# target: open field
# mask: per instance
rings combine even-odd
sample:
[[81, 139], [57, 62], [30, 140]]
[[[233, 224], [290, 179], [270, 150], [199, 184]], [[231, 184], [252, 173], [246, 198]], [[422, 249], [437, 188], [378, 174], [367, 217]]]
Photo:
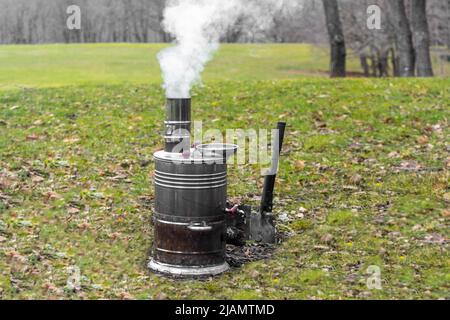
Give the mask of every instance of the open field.
[[[280, 119], [288, 120], [289, 126], [277, 185], [276, 214], [288, 214], [278, 227], [291, 235], [274, 252], [272, 259], [253, 262], [213, 279], [176, 281], [149, 273], [145, 266], [152, 240], [151, 209], [153, 196], [152, 175], [153, 170], [152, 153], [162, 147], [161, 137], [164, 95], [159, 83], [159, 72], [150, 46], [137, 46], [133, 53], [109, 46], [92, 46], [99, 63], [81, 57], [94, 55], [89, 46], [36, 46], [25, 52], [9, 46], [0, 49], [0, 191], [0, 298], [68, 298], [161, 299], [168, 298], [285, 299], [449, 298], [450, 268], [448, 250], [450, 203], [449, 181], [450, 177], [449, 134], [450, 98], [448, 79], [358, 79], [332, 80], [318, 77], [295, 79], [284, 79], [299, 76], [282, 70], [281, 65], [308, 72], [326, 67], [326, 56], [315, 64], [300, 58], [305, 47], [297, 51], [275, 46], [245, 46], [240, 50], [235, 46], [226, 46], [206, 70], [205, 87], [195, 89], [193, 97], [193, 118], [206, 120], [204, 128], [272, 127]], [[230, 166], [229, 194], [257, 206], [262, 184], [259, 166]], [[367, 268], [373, 264], [381, 269], [382, 290], [367, 289]], [[67, 286], [68, 268], [80, 268], [81, 289], [75, 290]], [[277, 50], [287, 50], [283, 59], [269, 58]], [[72, 52], [62, 57], [54, 51]], [[73, 60], [73, 67], [65, 66], [67, 59]], [[251, 53], [261, 56], [258, 60], [248, 57]], [[24, 59], [34, 53], [37, 59]]]
[[[0, 46], [0, 88], [23, 87], [41, 87], [91, 84], [120, 84], [124, 83], [137, 84], [161, 83], [159, 66], [155, 56], [165, 45], [157, 44], [76, 44], [70, 45], [8, 46]], [[213, 61], [208, 64], [203, 77], [205, 83], [227, 80], [269, 80], [302, 78], [308, 76], [326, 76], [328, 69], [328, 49], [302, 44], [252, 44], [247, 45], [225, 44], [221, 48]], [[361, 71], [357, 57], [350, 54], [348, 61], [348, 69], [351, 75], [358, 75]], [[435, 71], [438, 75], [450, 76], [450, 63], [440, 64], [436, 56], [434, 59]]]

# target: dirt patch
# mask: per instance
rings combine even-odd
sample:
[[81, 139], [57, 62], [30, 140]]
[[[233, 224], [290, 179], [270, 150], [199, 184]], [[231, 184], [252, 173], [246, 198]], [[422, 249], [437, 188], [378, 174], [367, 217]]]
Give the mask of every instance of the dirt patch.
[[227, 245], [226, 252], [226, 260], [231, 267], [236, 268], [240, 267], [245, 264], [254, 261], [266, 259], [271, 259], [272, 255], [275, 250], [276, 246], [275, 244], [259, 244], [255, 243], [242, 246]]
[[278, 232], [276, 236], [276, 243], [272, 244], [267, 243], [263, 243], [251, 242], [241, 246], [237, 246], [229, 244], [227, 244], [226, 249], [226, 260], [231, 268], [238, 268], [243, 266], [244, 264], [260, 260], [271, 259], [276, 249], [285, 239], [289, 237], [289, 234], [282, 232]]

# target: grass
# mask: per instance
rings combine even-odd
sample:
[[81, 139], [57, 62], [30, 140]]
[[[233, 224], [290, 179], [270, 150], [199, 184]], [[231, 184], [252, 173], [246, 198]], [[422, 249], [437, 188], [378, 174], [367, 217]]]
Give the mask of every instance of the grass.
[[[8, 46], [2, 46], [0, 50], [0, 88], [64, 86], [68, 85], [119, 84], [123, 83], [136, 84], [161, 83], [160, 71], [156, 55], [165, 45], [159, 44], [75, 44], [70, 45]], [[318, 76], [326, 74], [328, 67], [328, 49], [307, 45], [292, 44], [284, 45], [243, 45], [228, 44], [222, 45], [214, 60], [210, 63], [205, 71], [203, 78], [205, 82], [227, 80], [270, 80], [295, 78], [313, 75]], [[357, 60], [349, 59], [349, 71], [359, 71], [359, 66]], [[284, 59], [273, 59], [281, 55]]]
[[[161, 82], [160, 71], [156, 55], [166, 45], [160, 44], [85, 44], [59, 45], [25, 45], [1, 46], [0, 51], [0, 89], [31, 87], [54, 87], [72, 85], [133, 84], [157, 84]], [[256, 80], [276, 80], [326, 76], [329, 68], [328, 49], [304, 44], [223, 44], [214, 59], [208, 65], [204, 73], [203, 78], [206, 83], [233, 80], [245, 81]], [[433, 55], [434, 72], [439, 76], [450, 77], [450, 63], [444, 62], [438, 58], [442, 51], [436, 51]], [[359, 76], [361, 71], [358, 59], [351, 53], [348, 59], [348, 70], [351, 76]], [[274, 57], [283, 57], [275, 60]]]
[[[448, 79], [361, 79], [331, 80], [319, 77], [283, 80], [282, 72], [273, 67], [263, 70], [245, 64], [242, 77], [231, 81], [222, 74], [194, 91], [194, 118], [213, 121], [204, 124], [204, 128], [270, 127], [280, 119], [287, 119], [289, 126], [276, 191], [276, 214], [286, 213], [289, 219], [278, 226], [291, 235], [276, 251], [273, 259], [249, 263], [242, 268], [205, 281], [177, 281], [150, 274], [145, 266], [152, 240], [151, 209], [153, 190], [151, 175], [154, 169], [152, 153], [162, 147], [161, 137], [164, 95], [156, 78], [148, 81], [133, 75], [129, 84], [91, 68], [72, 77], [68, 69], [59, 69], [66, 57], [43, 58], [49, 67], [55, 61], [54, 69], [41, 76], [18, 69], [10, 74], [12, 87], [0, 91], [0, 298], [165, 299], [196, 298], [255, 299], [402, 299], [406, 298], [425, 299], [449, 298], [450, 269], [448, 252], [449, 184], [448, 120], [450, 111]], [[258, 166], [230, 166], [229, 195], [257, 205], [262, 183]], [[380, 267], [382, 290], [369, 290], [367, 268], [372, 265]], [[67, 281], [73, 268], [80, 268], [81, 288], [73, 288]], [[292, 51], [286, 59], [272, 58], [271, 66], [285, 64], [296, 55]], [[222, 67], [216, 60], [207, 71], [208, 80]], [[57, 46], [32, 48], [48, 56]], [[116, 52], [109, 52], [111, 65], [122, 50], [119, 45]], [[68, 51], [84, 51], [86, 47], [69, 46]], [[245, 46], [238, 56], [243, 60], [249, 47]], [[1, 65], [0, 70], [13, 69], [12, 65]], [[3, 84], [8, 82], [4, 72], [0, 72]], [[147, 48], [137, 46], [143, 56]], [[115, 65], [114, 75], [123, 67]], [[28, 63], [38, 69], [35, 60]]]

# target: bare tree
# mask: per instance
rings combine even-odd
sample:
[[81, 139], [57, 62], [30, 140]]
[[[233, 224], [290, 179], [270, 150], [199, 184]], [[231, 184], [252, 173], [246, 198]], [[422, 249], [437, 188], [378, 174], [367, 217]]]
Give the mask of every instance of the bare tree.
[[365, 76], [382, 77], [389, 76], [390, 69], [389, 58], [393, 50], [393, 44], [394, 40], [392, 28], [386, 16], [383, 16], [381, 29], [369, 29], [367, 26], [367, 8], [371, 5], [378, 5], [382, 10], [387, 11], [385, 2], [382, 0], [361, 0], [359, 1], [342, 1], [340, 7], [340, 13], [342, 20], [346, 46], [351, 49], [352, 54], [358, 55], [363, 72]]
[[[264, 27], [251, 15], [244, 14], [228, 31], [221, 41], [230, 42], [261, 42], [312, 43], [321, 47], [331, 44], [331, 76], [345, 76], [346, 58], [359, 58], [364, 76], [414, 75], [414, 70], [421, 76], [429, 74], [431, 67], [428, 63], [427, 50], [441, 58], [434, 71], [438, 74], [443, 74], [449, 56], [444, 46], [450, 47], [450, 0], [358, 0], [289, 0], [276, 10], [269, 8], [274, 14], [265, 23]], [[161, 27], [166, 0], [0, 0], [0, 44], [27, 43], [110, 42], [168, 42], [173, 39]], [[368, 30], [367, 25], [367, 9], [369, 5], [379, 5], [383, 12], [400, 12], [400, 15], [382, 15], [382, 26], [380, 30]], [[68, 15], [66, 11], [68, 6], [73, 4], [81, 7], [81, 30], [69, 30], [66, 25]], [[320, 60], [316, 54], [325, 55], [321, 49], [315, 50], [314, 59]], [[417, 53], [417, 69], [414, 62], [414, 46]], [[411, 11], [410, 23], [405, 12]], [[426, 33], [429, 29], [428, 46]], [[421, 8], [413, 6], [420, 2]], [[428, 6], [424, 12], [424, 1]], [[346, 49], [351, 50], [346, 57]], [[424, 20], [425, 12], [428, 21]]]
[[[170, 40], [161, 28], [162, 13], [165, 5], [165, 0], [34, 0], [0, 0], [0, 43], [36, 43], [59, 42], [158, 42]], [[74, 4], [80, 6], [82, 14], [82, 30], [67, 30], [66, 21], [68, 17], [66, 10], [68, 6]]]
[[446, 22], [447, 28], [447, 46], [449, 50], [450, 48], [450, 0], [448, 0], [447, 3], [446, 14], [447, 12], [447, 24]]
[[403, 0], [388, 0], [391, 21], [395, 31], [395, 36], [396, 50], [398, 65], [398, 69], [400, 77], [410, 77], [414, 76], [415, 64], [415, 57], [410, 26], [406, 13], [405, 4]]
[[339, 10], [337, 0], [322, 0], [324, 8], [329, 39], [331, 50], [330, 73], [331, 77], [346, 77], [346, 49], [343, 31], [339, 13]]
[[416, 57], [416, 66], [417, 76], [422, 77], [433, 77], [433, 72], [431, 59], [430, 52], [430, 38], [427, 18], [426, 11], [426, 0], [411, 0], [411, 21], [413, 33], [413, 38]]

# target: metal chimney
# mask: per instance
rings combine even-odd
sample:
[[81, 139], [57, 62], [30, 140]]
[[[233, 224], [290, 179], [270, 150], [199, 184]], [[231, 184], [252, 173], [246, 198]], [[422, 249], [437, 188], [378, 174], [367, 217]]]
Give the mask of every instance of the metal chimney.
[[188, 99], [167, 99], [166, 106], [165, 135], [164, 137], [165, 141], [165, 146], [164, 151], [171, 153], [181, 153], [184, 151], [189, 151], [190, 147], [191, 116], [191, 99], [187, 98]]

